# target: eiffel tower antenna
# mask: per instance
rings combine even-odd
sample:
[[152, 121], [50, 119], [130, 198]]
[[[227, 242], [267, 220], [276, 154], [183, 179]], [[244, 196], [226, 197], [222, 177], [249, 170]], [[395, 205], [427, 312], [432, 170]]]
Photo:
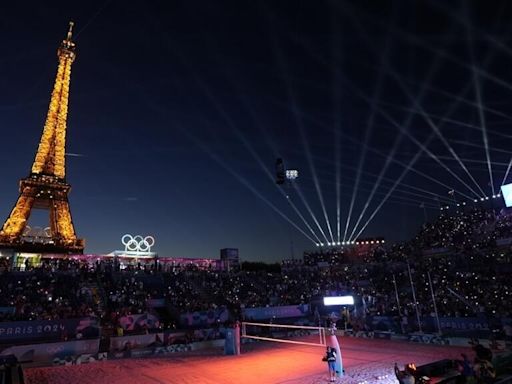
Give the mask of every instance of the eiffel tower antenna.
[[[0, 247], [23, 251], [71, 253], [83, 253], [84, 241], [76, 237], [69, 206], [68, 197], [71, 187], [66, 181], [65, 158], [65, 148], [71, 66], [76, 57], [75, 50], [75, 44], [72, 40], [72, 30], [74, 23], [70, 22], [66, 38], [62, 42], [57, 51], [58, 61], [57, 73], [43, 131], [32, 167], [30, 175], [20, 181], [20, 195], [15, 205], [0, 232]], [[38, 236], [34, 237], [29, 233], [27, 223], [33, 209], [44, 209], [49, 211], [50, 221], [49, 230], [44, 237]]]

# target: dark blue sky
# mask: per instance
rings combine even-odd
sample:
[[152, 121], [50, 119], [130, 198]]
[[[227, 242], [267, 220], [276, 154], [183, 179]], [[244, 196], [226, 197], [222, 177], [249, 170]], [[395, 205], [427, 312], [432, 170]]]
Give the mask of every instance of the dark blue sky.
[[[238, 247], [243, 260], [275, 261], [290, 257], [291, 241], [297, 257], [315, 245], [311, 240], [324, 239], [296, 190], [290, 185], [278, 187], [272, 179], [276, 157], [283, 158], [287, 167], [299, 169], [298, 185], [327, 238], [331, 239], [314, 179], [316, 175], [333, 236], [337, 240], [337, 201], [340, 200], [340, 237], [342, 241], [356, 183], [357, 187], [348, 229], [350, 234], [381, 172], [383, 176], [355, 234], [381, 205], [360, 236], [383, 236], [390, 240], [406, 239], [415, 233], [426, 213], [419, 206], [424, 201], [430, 219], [439, 211], [436, 196], [446, 201], [452, 188], [458, 201], [492, 194], [482, 127], [486, 128], [494, 190], [498, 192], [510, 159], [510, 103], [512, 92], [510, 29], [511, 6], [507, 2], [385, 1], [109, 1], [104, 2], [0, 4], [0, 127], [3, 161], [0, 191], [0, 218], [6, 218], [17, 197], [17, 181], [29, 173], [44, 122], [57, 65], [56, 50], [71, 19], [76, 23], [77, 60], [73, 64], [67, 142], [67, 158], [67, 179], [74, 188], [69, 198], [77, 233], [87, 241], [86, 253], [105, 252], [120, 248], [120, 237], [125, 233], [156, 236], [156, 250], [163, 256], [218, 257], [220, 247]], [[292, 201], [316, 234], [314, 235], [288, 203]], [[42, 215], [34, 215], [32, 225], [43, 224]], [[413, 170], [404, 174], [404, 166], [412, 162]], [[339, 200], [337, 196], [337, 168], [339, 172]]]

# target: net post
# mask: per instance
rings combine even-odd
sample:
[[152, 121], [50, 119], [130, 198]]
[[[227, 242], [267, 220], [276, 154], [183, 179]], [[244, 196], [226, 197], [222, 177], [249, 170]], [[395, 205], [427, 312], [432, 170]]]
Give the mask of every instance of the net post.
[[340, 377], [344, 376], [345, 371], [344, 371], [341, 351], [339, 343], [336, 334], [336, 328], [334, 325], [331, 329], [330, 327], [329, 345], [334, 348], [335, 348], [337, 356], [336, 361], [336, 377]]
[[240, 355], [240, 323], [236, 322], [232, 328], [226, 328], [226, 335], [224, 345], [224, 351], [225, 355]]
[[241, 335], [240, 322], [238, 321], [236, 321], [235, 328], [235, 353], [236, 355], [240, 355], [241, 353]]

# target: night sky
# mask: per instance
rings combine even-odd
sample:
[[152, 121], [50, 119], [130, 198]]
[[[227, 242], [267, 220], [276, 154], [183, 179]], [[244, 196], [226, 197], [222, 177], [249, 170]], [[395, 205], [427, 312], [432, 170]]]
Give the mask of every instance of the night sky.
[[[512, 5], [507, 1], [266, 1], [127, 1], [111, 0], [104, 2], [5, 2], [0, 5], [0, 124], [2, 163], [0, 190], [0, 221], [7, 217], [18, 196], [17, 182], [29, 173], [43, 127], [57, 66], [56, 50], [67, 31], [68, 20], [74, 20], [77, 57], [72, 70], [67, 140], [67, 181], [73, 186], [70, 201], [76, 233], [86, 239], [86, 253], [105, 253], [121, 248], [120, 237], [125, 233], [155, 236], [155, 250], [162, 256], [189, 257], [218, 257], [220, 248], [239, 248], [242, 260], [277, 261], [316, 248], [315, 242], [348, 239], [364, 207], [369, 203], [354, 235], [368, 222], [359, 237], [383, 236], [390, 241], [411, 238], [426, 217], [433, 219], [439, 212], [439, 203], [461, 202], [498, 192], [511, 158], [512, 34], [511, 27]], [[295, 184], [276, 185], [274, 178], [276, 158], [283, 158], [286, 167], [300, 170]], [[30, 224], [46, 226], [45, 216], [36, 212]], [[310, 213], [314, 214], [326, 237], [320, 232]], [[341, 211], [338, 238], [338, 202]]]

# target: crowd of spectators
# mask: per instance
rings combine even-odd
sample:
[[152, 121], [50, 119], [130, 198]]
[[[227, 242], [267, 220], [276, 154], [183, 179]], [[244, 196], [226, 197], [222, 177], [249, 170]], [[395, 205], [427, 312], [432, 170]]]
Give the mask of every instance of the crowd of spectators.
[[39, 267], [32, 267], [27, 262], [23, 271], [11, 271], [5, 258], [1, 261], [2, 269], [0, 283], [0, 321], [54, 320], [97, 315], [99, 300], [89, 283], [94, 277], [94, 272], [85, 264], [67, 260], [56, 261], [52, 260], [44, 260]]
[[331, 293], [351, 293], [357, 297], [358, 316], [381, 315], [411, 317], [417, 313], [422, 316], [433, 316], [436, 309], [440, 316], [469, 317], [512, 317], [511, 282], [508, 277], [512, 269], [512, 255], [510, 244], [499, 240], [512, 238], [512, 220], [510, 215], [478, 209], [442, 215], [431, 223], [425, 223], [417, 235], [409, 242], [369, 248], [358, 261], [349, 257], [341, 250], [316, 251], [307, 253], [307, 263], [299, 260], [287, 261], [277, 268], [244, 268], [228, 271], [177, 265], [163, 271], [155, 264], [138, 265], [122, 270], [113, 261], [61, 260], [44, 260], [37, 266], [25, 265], [22, 272], [12, 268], [6, 258], [0, 258], [0, 307], [10, 309], [0, 311], [0, 321], [62, 319], [74, 317], [93, 316], [100, 318], [103, 324], [117, 326], [121, 317], [152, 311], [150, 300], [162, 299], [170, 312], [177, 313], [211, 310], [224, 305], [235, 319], [240, 318], [244, 308], [255, 307], [307, 304], [319, 296]]
[[498, 238], [507, 237], [510, 233], [512, 229], [512, 221], [509, 214], [503, 212], [497, 213], [493, 210], [474, 208], [476, 209], [462, 209], [452, 212], [444, 211], [436, 220], [431, 223], [425, 223], [416, 237], [411, 241], [411, 245], [416, 249], [435, 248], [446, 248], [460, 250], [471, 250], [478, 248], [493, 246]]

